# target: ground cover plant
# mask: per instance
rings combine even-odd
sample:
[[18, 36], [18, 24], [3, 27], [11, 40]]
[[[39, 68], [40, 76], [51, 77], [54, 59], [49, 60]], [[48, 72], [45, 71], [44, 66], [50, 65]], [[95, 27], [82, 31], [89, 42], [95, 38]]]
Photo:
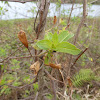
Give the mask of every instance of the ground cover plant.
[[[100, 42], [99, 37], [100, 27], [99, 18], [87, 18], [87, 23], [84, 23], [81, 29], [78, 38], [75, 44], [75, 40], [77, 28], [80, 23], [81, 19], [80, 17], [76, 17], [70, 18], [70, 25], [68, 24], [69, 16], [63, 16], [59, 18], [55, 16], [51, 18], [47, 18], [45, 30], [41, 31], [42, 30], [37, 21], [35, 24], [37, 25], [34, 31], [34, 26], [33, 22], [35, 22], [35, 18], [29, 19], [20, 19], [0, 21], [0, 99], [3, 100], [51, 100], [83, 100], [100, 100], [100, 77], [99, 79], [100, 71], [100, 48], [99, 44]], [[40, 18], [42, 21], [41, 17]]]

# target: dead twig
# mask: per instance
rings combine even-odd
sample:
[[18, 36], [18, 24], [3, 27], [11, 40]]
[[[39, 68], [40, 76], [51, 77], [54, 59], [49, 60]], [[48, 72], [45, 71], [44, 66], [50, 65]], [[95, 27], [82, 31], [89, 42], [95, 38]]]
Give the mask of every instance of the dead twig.
[[64, 83], [63, 84], [65, 83], [61, 81], [56, 79], [52, 76], [51, 76], [47, 70], [44, 70], [47, 75], [48, 75], [50, 79], [57, 81], [60, 83]]

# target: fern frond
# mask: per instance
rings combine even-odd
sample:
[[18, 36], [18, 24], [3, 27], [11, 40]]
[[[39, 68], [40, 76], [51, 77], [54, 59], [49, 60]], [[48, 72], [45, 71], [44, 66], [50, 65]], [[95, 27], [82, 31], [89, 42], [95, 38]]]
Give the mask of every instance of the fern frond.
[[82, 86], [84, 83], [89, 82], [90, 82], [90, 81], [95, 79], [95, 76], [92, 70], [90, 69], [82, 69], [77, 73], [75, 74], [72, 80], [73, 85], [76, 87]]

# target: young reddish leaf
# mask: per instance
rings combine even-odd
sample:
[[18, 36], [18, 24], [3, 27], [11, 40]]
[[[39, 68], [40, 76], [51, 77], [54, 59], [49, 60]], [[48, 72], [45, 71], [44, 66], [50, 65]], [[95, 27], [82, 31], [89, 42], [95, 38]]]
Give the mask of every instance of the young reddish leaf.
[[27, 49], [28, 47], [28, 43], [25, 32], [22, 30], [18, 33], [18, 37], [19, 39], [23, 44]]
[[53, 68], [60, 69], [61, 69], [61, 64], [57, 64], [49, 63], [49, 66]]
[[56, 24], [57, 20], [56, 16], [54, 16], [53, 24]]
[[67, 77], [68, 83], [71, 88], [72, 86], [72, 82], [70, 78], [71, 77]]

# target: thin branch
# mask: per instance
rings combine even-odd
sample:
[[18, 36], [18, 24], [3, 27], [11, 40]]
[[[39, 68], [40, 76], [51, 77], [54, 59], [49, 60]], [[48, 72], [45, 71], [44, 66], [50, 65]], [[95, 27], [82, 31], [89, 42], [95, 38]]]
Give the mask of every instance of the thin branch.
[[0, 63], [4, 63], [5, 60], [7, 60], [18, 51], [20, 47], [24, 47], [22, 44], [21, 46], [16, 49], [18, 50], [16, 50], [7, 57], [8, 58], [3, 59]]
[[65, 83], [61, 81], [56, 79], [52, 76], [51, 76], [47, 70], [44, 70], [46, 74], [47, 74], [49, 78], [59, 82], [59, 83], [63, 83], [63, 84]]
[[76, 59], [71, 67], [73, 67], [81, 56], [83, 55], [88, 48], [87, 48], [82, 52], [81, 53]]
[[37, 91], [36, 96], [34, 100], [37, 100], [38, 96], [38, 92]]
[[21, 89], [25, 88], [30, 86], [37, 81], [37, 75], [36, 75], [34, 80], [32, 80], [34, 81], [29, 84], [25, 84], [27, 85], [21, 86], [19, 87], [7, 84], [0, 85], [1, 88], [2, 86], [6, 85], [12, 88]]
[[28, 47], [28, 51], [29, 51], [31, 58], [32, 56], [30, 49]]
[[[11, 57], [9, 56], [6, 58], [1, 62], [0, 63], [3, 63], [5, 60], [8, 60], [6, 61], [7, 63], [10, 59], [22, 59], [22, 58], [31, 58], [31, 57], [38, 57], [41, 58], [44, 54], [48, 52], [42, 52], [39, 55], [23, 56], [23, 57]], [[13, 53], [11, 55], [13, 55]], [[14, 52], [15, 53], [15, 52]]]
[[57, 90], [56, 93], [60, 95], [65, 99], [66, 97], [59, 92]]
[[33, 94], [32, 96], [26, 97], [28, 98], [20, 99], [18, 100], [33, 100], [34, 98]]
[[28, 2], [37, 1], [35, 0], [0, 0], [0, 1], [4, 1], [13, 2], [25, 3]]
[[72, 13], [75, 1], [76, 0], [73, 0], [73, 2], [70, 14], [68, 20], [67, 24], [69, 25], [70, 24], [70, 20]]
[[36, 30], [36, 26], [35, 28], [37, 18], [39, 11], [38, 9], [38, 11], [35, 18], [34, 25], [34, 32]]
[[80, 31], [84, 22], [85, 22], [87, 14], [87, 0], [83, 0], [83, 16], [79, 25], [77, 29], [76, 36], [75, 34], [74, 46], [76, 44]]
[[57, 100], [56, 91], [55, 84], [54, 80], [51, 79], [52, 87], [52, 93], [54, 96], [53, 100]]
[[[99, 0], [94, 0], [96, 1], [93, 1], [87, 4], [89, 5], [94, 3], [98, 1]], [[83, 6], [84, 5], [80, 6], [72, 9], [82, 8]]]

